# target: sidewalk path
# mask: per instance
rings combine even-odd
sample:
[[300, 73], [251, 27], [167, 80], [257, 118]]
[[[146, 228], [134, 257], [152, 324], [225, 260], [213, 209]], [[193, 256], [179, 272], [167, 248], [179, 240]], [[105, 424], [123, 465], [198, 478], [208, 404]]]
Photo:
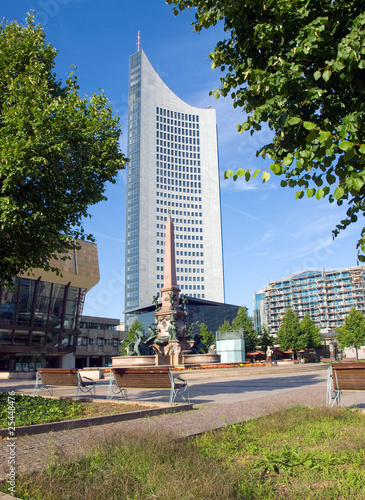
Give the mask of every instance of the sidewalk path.
[[[324, 406], [326, 393], [326, 369], [320, 365], [311, 365], [301, 367], [292, 365], [283, 367], [205, 370], [185, 372], [181, 375], [188, 380], [191, 400], [196, 405], [193, 411], [103, 425], [95, 427], [67, 430], [18, 438], [16, 444], [17, 473], [28, 472], [43, 468], [52, 455], [57, 454], [74, 458], [83, 453], [98, 441], [123, 433], [131, 434], [145, 432], [162, 431], [176, 437], [186, 437], [265, 415], [281, 408], [297, 405]], [[15, 390], [24, 393], [32, 393], [34, 383], [7, 380], [0, 382], [0, 391]], [[5, 458], [0, 465], [0, 480], [5, 479], [7, 472], [7, 441], [3, 439], [0, 443], [0, 456]], [[364, 403], [363, 393], [343, 397], [343, 406]], [[149, 391], [135, 391], [133, 395], [148, 401]], [[100, 394], [107, 389], [107, 381], [98, 386]], [[166, 401], [166, 396], [158, 395], [153, 401], [160, 399]]]

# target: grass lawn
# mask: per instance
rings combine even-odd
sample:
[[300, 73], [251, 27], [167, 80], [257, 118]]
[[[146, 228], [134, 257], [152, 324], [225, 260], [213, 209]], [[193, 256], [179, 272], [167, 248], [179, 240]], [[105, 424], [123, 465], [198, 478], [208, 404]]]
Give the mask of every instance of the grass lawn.
[[[34, 397], [17, 394], [11, 399], [15, 399], [14, 404], [16, 413], [15, 418], [16, 427], [30, 425], [82, 418], [90, 417], [135, 411], [143, 409], [147, 409], [147, 407], [133, 404], [103, 403], [99, 403], [90, 401], [62, 400], [46, 398], [39, 396]], [[8, 393], [0, 393], [0, 428], [8, 428], [8, 415], [7, 411], [8, 405]]]
[[[358, 500], [365, 499], [365, 415], [357, 410], [297, 407], [289, 410], [282, 410], [272, 415], [204, 434], [193, 439], [173, 440], [164, 431], [159, 434], [132, 435], [128, 432], [98, 443], [83, 457], [76, 461], [68, 461], [66, 457], [50, 457], [49, 463], [43, 472], [17, 478], [15, 495], [25, 500], [172, 500], [289, 499]], [[6, 492], [6, 483], [1, 486]]]

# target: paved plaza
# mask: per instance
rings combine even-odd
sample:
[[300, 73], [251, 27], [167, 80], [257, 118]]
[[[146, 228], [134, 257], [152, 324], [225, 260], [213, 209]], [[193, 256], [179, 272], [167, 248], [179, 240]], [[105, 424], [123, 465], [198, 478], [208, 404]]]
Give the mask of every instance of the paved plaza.
[[[89, 446], [117, 434], [162, 431], [176, 437], [186, 437], [265, 415], [281, 408], [300, 405], [324, 406], [326, 401], [326, 387], [327, 371], [326, 366], [318, 364], [297, 365], [289, 364], [271, 367], [259, 367], [184, 371], [180, 375], [188, 381], [191, 401], [194, 405], [194, 410], [186, 412], [126, 421], [92, 427], [68, 430], [21, 437], [17, 438], [16, 445], [17, 474], [42, 468], [53, 453], [74, 457], [80, 456]], [[129, 398], [134, 402], [167, 403], [169, 391], [136, 390], [128, 390]], [[10, 380], [0, 380], [0, 392], [14, 391], [26, 394], [33, 394], [34, 381]], [[364, 393], [348, 393], [343, 396], [342, 406], [356, 405], [365, 408]], [[102, 400], [106, 398], [109, 380], [102, 380], [97, 382], [96, 399]], [[54, 395], [74, 395], [74, 389], [55, 389]], [[0, 479], [5, 479], [7, 472], [7, 464], [4, 459], [0, 465]], [[6, 457], [7, 440], [0, 440], [0, 456]]]

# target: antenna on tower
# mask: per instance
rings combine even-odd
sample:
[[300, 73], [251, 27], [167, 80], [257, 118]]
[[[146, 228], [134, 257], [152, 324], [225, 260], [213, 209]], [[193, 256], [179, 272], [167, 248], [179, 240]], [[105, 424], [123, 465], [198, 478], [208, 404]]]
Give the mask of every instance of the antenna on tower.
[[137, 51], [140, 51], [140, 30], [138, 30], [137, 43]]

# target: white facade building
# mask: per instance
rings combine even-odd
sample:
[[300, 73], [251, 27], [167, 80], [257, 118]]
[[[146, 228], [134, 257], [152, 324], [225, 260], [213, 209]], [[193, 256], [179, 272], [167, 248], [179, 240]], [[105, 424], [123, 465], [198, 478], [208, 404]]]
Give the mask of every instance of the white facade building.
[[283, 317], [287, 309], [291, 308], [297, 313], [300, 320], [308, 313], [313, 322], [320, 327], [323, 335], [334, 333], [337, 327], [341, 327], [345, 317], [350, 312], [351, 308], [365, 312], [365, 266], [361, 265], [350, 268], [340, 269], [313, 269], [303, 270], [280, 280], [268, 283], [265, 288], [255, 293], [254, 304], [254, 311], [255, 327], [259, 332], [264, 323], [268, 326], [272, 334], [276, 334], [280, 326]]
[[165, 223], [170, 209], [175, 228], [175, 244], [177, 276], [177, 283], [183, 294], [197, 298], [220, 302], [224, 302], [223, 267], [220, 199], [216, 121], [215, 110], [196, 108], [179, 99], [165, 84], [151, 65], [144, 52], [140, 50], [130, 57], [128, 136], [127, 198], [125, 285], [125, 311], [150, 304], [152, 299], [162, 287], [164, 272], [164, 249]]

